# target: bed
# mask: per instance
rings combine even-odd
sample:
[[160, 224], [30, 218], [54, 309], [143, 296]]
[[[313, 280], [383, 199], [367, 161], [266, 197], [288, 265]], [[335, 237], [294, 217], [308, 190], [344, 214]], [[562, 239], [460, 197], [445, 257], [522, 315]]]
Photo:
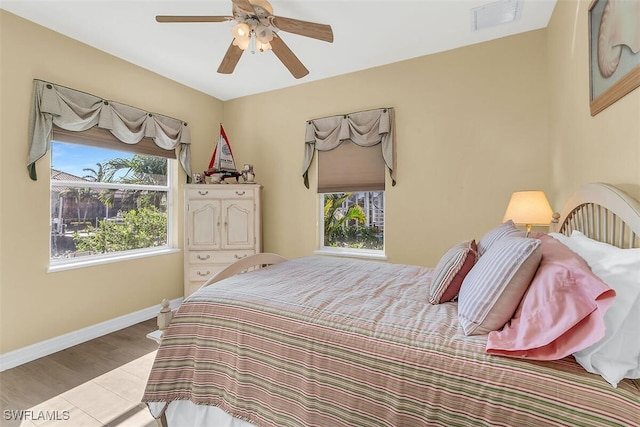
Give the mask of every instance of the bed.
[[[256, 426], [631, 426], [640, 424], [640, 350], [637, 345], [640, 316], [640, 203], [608, 184], [588, 184], [571, 198], [559, 219], [556, 233], [523, 236], [508, 223], [500, 224], [480, 238], [451, 247], [435, 268], [326, 257], [309, 257], [287, 260], [272, 254], [260, 254], [218, 274], [181, 304], [165, 331], [142, 399], [162, 426], [202, 425], [243, 427]], [[477, 290], [497, 286], [486, 309]], [[517, 267], [506, 266], [505, 257], [516, 259]], [[556, 310], [550, 318], [545, 307], [554, 306]], [[621, 360], [599, 360], [620, 354]]]

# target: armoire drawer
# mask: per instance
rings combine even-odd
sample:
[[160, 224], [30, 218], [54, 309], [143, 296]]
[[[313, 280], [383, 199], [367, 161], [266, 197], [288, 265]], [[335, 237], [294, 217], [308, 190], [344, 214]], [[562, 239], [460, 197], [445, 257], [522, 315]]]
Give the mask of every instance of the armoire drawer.
[[188, 266], [188, 280], [192, 282], [198, 282], [203, 283], [215, 274], [227, 267], [227, 264], [202, 264], [204, 265], [192, 266]]
[[[215, 191], [215, 197], [222, 200], [227, 199], [232, 199], [245, 198], [249, 199], [254, 197], [254, 193], [253, 188], [248, 188], [244, 189], [225, 189], [221, 190], [217, 189]], [[210, 198], [214, 194], [213, 190], [203, 188], [201, 189], [193, 189], [187, 190], [187, 195], [188, 199], [193, 199]]]
[[188, 264], [230, 264], [257, 252], [254, 250], [235, 250], [231, 251], [192, 251], [188, 253]]

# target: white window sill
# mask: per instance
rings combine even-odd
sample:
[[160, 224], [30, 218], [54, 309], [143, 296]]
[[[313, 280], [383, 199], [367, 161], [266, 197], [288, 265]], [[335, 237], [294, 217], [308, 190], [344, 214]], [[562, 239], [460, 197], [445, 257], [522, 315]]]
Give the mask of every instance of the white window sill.
[[387, 260], [386, 254], [382, 251], [361, 249], [333, 248], [335, 247], [324, 247], [313, 251], [317, 255], [323, 255], [343, 257], [351, 258], [355, 258], [375, 260]]
[[95, 256], [87, 257], [83, 259], [82, 257], [74, 259], [67, 259], [59, 261], [52, 261], [49, 266], [47, 272], [55, 272], [106, 264], [155, 256], [177, 253], [181, 251], [179, 248], [161, 248], [163, 249], [151, 250], [144, 250], [113, 255]]

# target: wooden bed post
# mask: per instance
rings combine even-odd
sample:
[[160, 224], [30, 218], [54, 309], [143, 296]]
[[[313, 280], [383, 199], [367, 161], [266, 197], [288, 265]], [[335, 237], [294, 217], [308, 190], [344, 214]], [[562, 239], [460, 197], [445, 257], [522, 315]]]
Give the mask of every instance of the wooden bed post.
[[[288, 260], [280, 255], [270, 253], [258, 253], [239, 260], [209, 278], [201, 287], [208, 286], [218, 281], [241, 273], [251, 269], [259, 268], [280, 263]], [[160, 342], [165, 329], [169, 326], [174, 314], [170, 307], [170, 301], [166, 298], [161, 301], [161, 308], [157, 316], [157, 323], [159, 330], [148, 335], [150, 338]]]
[[550, 232], [558, 232], [559, 230], [559, 222], [560, 216], [561, 216], [559, 212], [554, 212], [552, 216], [552, 218], [549, 229]]
[[171, 321], [173, 314], [169, 306], [170, 302], [166, 297], [161, 303], [161, 309], [157, 317], [157, 324], [159, 328], [161, 335], [168, 326]]

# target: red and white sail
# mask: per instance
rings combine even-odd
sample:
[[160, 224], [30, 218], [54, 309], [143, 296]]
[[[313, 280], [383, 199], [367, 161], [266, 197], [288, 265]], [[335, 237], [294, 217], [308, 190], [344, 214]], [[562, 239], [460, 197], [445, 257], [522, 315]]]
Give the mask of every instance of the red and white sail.
[[227, 137], [221, 124], [220, 126], [220, 134], [218, 142], [215, 148], [209, 164], [209, 169], [207, 172], [211, 173], [226, 172], [237, 172], [237, 170], [230, 145]]

